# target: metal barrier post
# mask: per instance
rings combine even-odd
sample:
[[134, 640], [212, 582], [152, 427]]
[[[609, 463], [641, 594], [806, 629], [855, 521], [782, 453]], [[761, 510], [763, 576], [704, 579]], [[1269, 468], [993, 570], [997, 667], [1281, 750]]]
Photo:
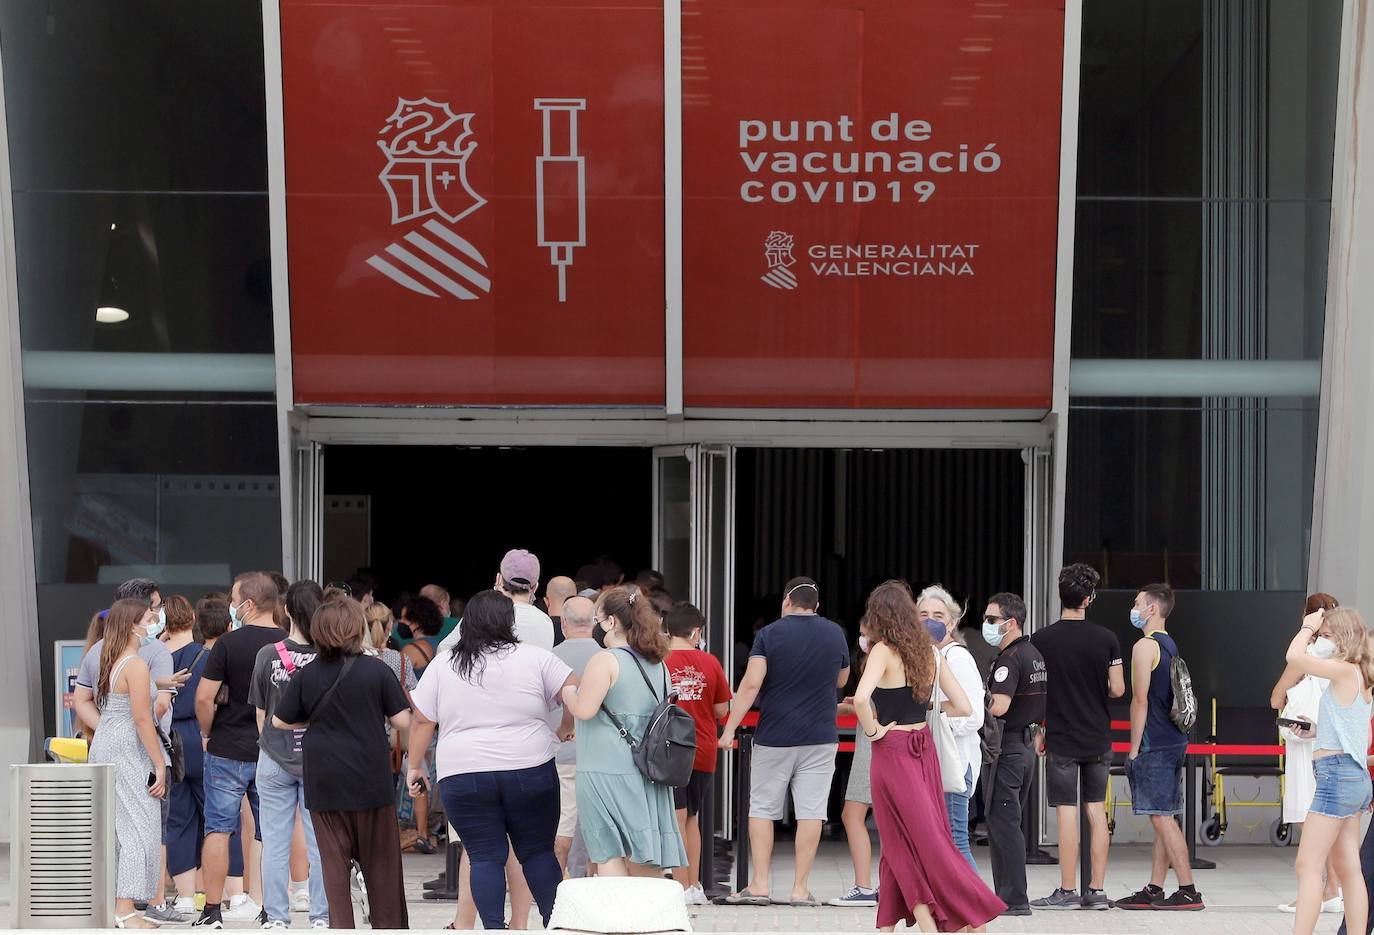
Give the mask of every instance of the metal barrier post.
[[1079, 895], [1086, 898], [1090, 889], [1092, 870], [1092, 836], [1091, 823], [1086, 810], [1089, 804], [1084, 801], [1085, 773], [1085, 764], [1080, 763], [1078, 769], [1078, 798], [1080, 884]]
[[[701, 847], [699, 863], [699, 882], [707, 896], [710, 897], [715, 884], [714, 875], [714, 851], [716, 823], [714, 803], [715, 789], [713, 787], [700, 806], [701, 810], [697, 818], [700, 829]], [[689, 815], [688, 822], [693, 820]]]
[[750, 856], [749, 833], [749, 794], [752, 748], [752, 731], [744, 730], [738, 733], [737, 749], [738, 777], [735, 793], [736, 837], [735, 875], [737, 892], [745, 890], [749, 883], [749, 864]]
[[[1022, 820], [1026, 852], [1026, 865], [1049, 865], [1057, 863], [1056, 858], [1040, 846], [1040, 762], [1039, 757], [1032, 771], [1030, 791], [1026, 799], [1026, 807], [1023, 811]], [[1031, 751], [1035, 752], [1034, 745]]]
[[1217, 868], [1215, 862], [1197, 856], [1198, 792], [1196, 774], [1197, 763], [1192, 755], [1185, 755], [1185, 799], [1184, 832], [1191, 867], [1195, 870], [1209, 870]]

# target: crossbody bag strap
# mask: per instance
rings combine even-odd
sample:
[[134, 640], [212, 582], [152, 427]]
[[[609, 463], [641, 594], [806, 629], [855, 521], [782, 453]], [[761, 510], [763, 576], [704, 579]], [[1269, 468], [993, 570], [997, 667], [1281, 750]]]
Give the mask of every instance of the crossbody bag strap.
[[[604, 698], [600, 710], [604, 713], [621, 736], [633, 750], [637, 748], [637, 742], [618, 718], [606, 705]], [[626, 649], [625, 651], [635, 663], [652, 695], [654, 694], [654, 689], [648, 679], [647, 674], [639, 664], [633, 653]]]
[[203, 646], [187, 668], [187, 672], [193, 672], [195, 668], [206, 656], [209, 653], [210, 649]]
[[940, 670], [943, 659], [943, 654], [937, 649], [935, 649], [936, 663], [936, 668], [929, 701], [928, 702], [928, 710], [934, 710], [936, 707], [936, 694], [938, 690]]
[[329, 688], [321, 698], [310, 715], [310, 720], [315, 720], [326, 709], [334, 694], [357, 660], [358, 656], [349, 656], [345, 661], [341, 671]]
[[284, 641], [280, 641], [273, 645], [280, 659], [288, 676], [295, 675], [296, 667], [291, 659], [289, 652], [286, 650]]

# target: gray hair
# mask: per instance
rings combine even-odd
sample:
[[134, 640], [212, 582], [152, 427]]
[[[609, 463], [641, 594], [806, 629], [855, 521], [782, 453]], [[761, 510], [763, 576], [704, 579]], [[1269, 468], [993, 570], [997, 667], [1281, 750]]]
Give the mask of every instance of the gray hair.
[[571, 597], [565, 602], [561, 619], [562, 626], [565, 630], [591, 628], [594, 623], [595, 608], [593, 602], [585, 598], [579, 597]]
[[920, 604], [927, 600], [937, 600], [943, 604], [949, 617], [948, 628], [957, 641], [963, 642], [958, 630], [958, 626], [966, 611], [943, 586], [937, 583], [924, 588], [916, 598], [916, 603], [919, 609]]

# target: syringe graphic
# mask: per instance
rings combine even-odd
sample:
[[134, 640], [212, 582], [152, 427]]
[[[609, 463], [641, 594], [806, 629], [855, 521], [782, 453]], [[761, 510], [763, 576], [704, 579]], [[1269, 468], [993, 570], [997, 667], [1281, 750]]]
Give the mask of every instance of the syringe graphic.
[[536, 204], [539, 246], [550, 248], [551, 263], [557, 268], [559, 302], [566, 302], [566, 269], [571, 264], [573, 248], [585, 246], [585, 160], [578, 152], [577, 124], [578, 112], [586, 108], [586, 99], [534, 99], [534, 109], [543, 113], [543, 153], [536, 161]]

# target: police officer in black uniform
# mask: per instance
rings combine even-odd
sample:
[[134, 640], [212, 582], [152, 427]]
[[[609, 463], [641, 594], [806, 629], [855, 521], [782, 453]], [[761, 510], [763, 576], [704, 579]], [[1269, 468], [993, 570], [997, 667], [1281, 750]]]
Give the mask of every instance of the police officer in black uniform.
[[995, 893], [1009, 906], [1005, 915], [1030, 916], [1025, 863], [1026, 847], [1021, 818], [1026, 807], [1036, 758], [1036, 732], [1045, 715], [1047, 676], [1044, 660], [1025, 634], [1026, 606], [1021, 596], [1003, 592], [990, 597], [981, 628], [985, 641], [1001, 650], [993, 664], [988, 683], [989, 713], [1002, 725], [1000, 747], [992, 768], [993, 779], [988, 796], [988, 828]]

